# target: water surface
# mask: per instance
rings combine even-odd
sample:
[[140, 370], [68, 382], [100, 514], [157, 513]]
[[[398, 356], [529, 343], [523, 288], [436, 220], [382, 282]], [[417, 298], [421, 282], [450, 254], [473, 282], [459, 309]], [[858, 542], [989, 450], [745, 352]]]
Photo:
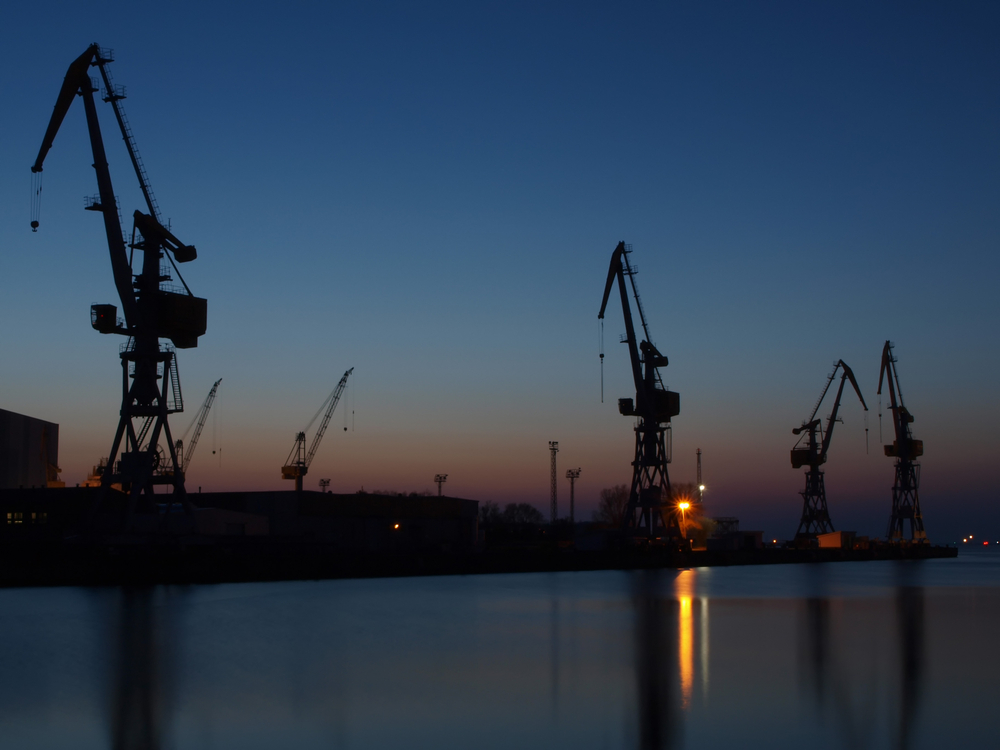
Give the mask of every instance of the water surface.
[[935, 748], [960, 745], [998, 746], [992, 710], [1000, 698], [1000, 555], [980, 552], [951, 560], [742, 567], [644, 572], [595, 572], [137, 588], [0, 590], [0, 748], [734, 748]]

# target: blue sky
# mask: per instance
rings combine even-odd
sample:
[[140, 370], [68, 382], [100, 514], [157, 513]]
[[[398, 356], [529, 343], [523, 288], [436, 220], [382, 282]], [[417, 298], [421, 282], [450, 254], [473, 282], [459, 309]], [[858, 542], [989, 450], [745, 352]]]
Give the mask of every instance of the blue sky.
[[[588, 515], [601, 488], [631, 478], [632, 423], [616, 413], [615, 398], [631, 394], [619, 309], [612, 307], [606, 326], [605, 404], [601, 404], [596, 318], [610, 255], [619, 239], [631, 243], [653, 338], [671, 360], [665, 380], [681, 394], [682, 413], [674, 422], [674, 481], [693, 481], [695, 447], [703, 449], [709, 509], [783, 537], [795, 532], [802, 476], [790, 468], [791, 429], [807, 416], [833, 362], [841, 357], [854, 368], [872, 411], [867, 455], [860, 407], [848, 400], [826, 470], [831, 512], [838, 527], [884, 534], [893, 468], [877, 447], [877, 375], [882, 343], [895, 340], [904, 393], [926, 447], [921, 498], [930, 535], [1000, 534], [993, 463], [1000, 406], [995, 389], [1000, 178], [1000, 11], [993, 4], [895, 3], [492, 3], [240, 4], [107, 5], [101, 13], [75, 4], [43, 2], [10, 10], [0, 38], [17, 66], [0, 84], [5, 105], [0, 111], [0, 271], [8, 282], [0, 304], [0, 407], [60, 422], [63, 479], [78, 482], [111, 445], [119, 398], [118, 341], [89, 329], [89, 304], [116, 300], [102, 229], [81, 199], [96, 192], [82, 109], [74, 105], [46, 161], [41, 230], [28, 230], [29, 173], [67, 65], [94, 40], [116, 50], [115, 80], [129, 89], [125, 104], [160, 205], [178, 237], [200, 249], [185, 275], [194, 292], [209, 299], [209, 333], [179, 360], [189, 411], [174, 423], [183, 430], [215, 379], [225, 378], [188, 481], [207, 490], [283, 488], [278, 470], [300, 430], [349, 366], [356, 367], [347, 399], [355, 418], [347, 433], [339, 412], [305, 484], [330, 476], [333, 489], [432, 489], [434, 473], [449, 472], [448, 491], [471, 498], [548, 504], [548, 439], [561, 441], [560, 469], [581, 466], [577, 504]], [[109, 110], [101, 105], [102, 126], [123, 214], [143, 205]]]

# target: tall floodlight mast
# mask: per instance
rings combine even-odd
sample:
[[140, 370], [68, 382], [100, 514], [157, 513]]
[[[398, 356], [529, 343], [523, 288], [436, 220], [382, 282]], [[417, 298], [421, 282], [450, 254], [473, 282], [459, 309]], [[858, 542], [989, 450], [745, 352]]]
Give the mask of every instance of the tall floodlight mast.
[[[670, 429], [670, 419], [679, 413], [679, 394], [664, 388], [658, 368], [668, 366], [668, 358], [660, 353], [650, 339], [648, 328], [635, 280], [637, 269], [629, 263], [630, 246], [620, 241], [612, 255], [599, 317], [603, 319], [613, 284], [617, 279], [627, 334], [621, 339], [628, 347], [636, 395], [634, 403], [632, 398], [618, 399], [619, 413], [636, 418], [635, 430], [636, 438], [632, 481], [628, 503], [623, 520], [623, 530], [628, 534], [652, 539], [663, 535], [676, 535], [679, 531], [678, 511], [669, 505], [671, 489], [667, 466], [670, 461], [666, 436]], [[635, 333], [625, 278], [628, 277], [636, 303], [645, 337], [640, 344]]]
[[904, 404], [896, 367], [897, 361], [892, 352], [893, 346], [890, 341], [885, 341], [880, 371], [878, 394], [881, 395], [883, 380], [888, 384], [895, 439], [892, 444], [884, 446], [884, 455], [896, 458], [895, 469], [895, 481], [892, 492], [892, 512], [886, 537], [891, 541], [902, 541], [904, 537], [904, 527], [907, 521], [910, 527], [910, 541], [926, 544], [927, 540], [921, 513], [918, 494], [920, 465], [913, 460], [923, 455], [923, 442], [912, 437], [910, 426], [914, 419]]
[[[808, 419], [792, 430], [793, 434], [802, 436], [791, 451], [791, 462], [794, 469], [808, 466], [805, 476], [805, 489], [800, 493], [803, 498], [803, 510], [796, 536], [797, 539], [814, 538], [818, 535], [834, 531], [826, 500], [824, 474], [819, 468], [826, 460], [835, 424], [839, 421], [837, 417], [845, 384], [849, 379], [858, 396], [866, 413], [867, 407], [852, 370], [840, 359], [828, 377], [827, 382]], [[842, 371], [840, 383], [824, 434], [821, 419], [816, 419], [816, 414], [837, 374], [838, 369]]]
[[575, 480], [581, 475], [581, 468], [575, 469], [568, 469], [565, 476], [570, 480], [570, 523], [575, 525]]
[[[99, 508], [114, 483], [129, 494], [122, 528], [132, 531], [150, 527], [149, 523], [137, 524], [135, 515], [156, 513], [154, 487], [160, 484], [173, 488], [163, 520], [180, 530], [194, 523], [184, 489], [184, 475], [171, 434], [167, 415], [184, 411], [175, 348], [193, 348], [206, 330], [207, 301], [192, 294], [176, 265], [196, 259], [196, 248], [181, 243], [162, 223], [135, 140], [120, 103], [125, 96], [123, 87], [112, 85], [108, 64], [114, 59], [111, 51], [93, 44], [69, 66], [33, 169], [32, 230], [38, 230], [42, 164], [76, 95], [83, 100], [99, 194], [85, 201], [85, 209], [102, 214], [116, 288], [125, 319], [118, 319], [115, 305], [93, 305], [90, 324], [101, 333], [115, 333], [128, 337], [120, 352], [123, 396], [119, 423], [101, 485]], [[89, 74], [90, 67], [97, 67], [104, 82], [103, 100], [112, 105], [149, 212], [134, 211], [131, 242], [125, 242], [93, 96], [99, 90]], [[188, 511], [185, 523], [171, 515], [169, 505], [178, 500]], [[128, 250], [138, 251], [142, 269], [135, 274]], [[166, 443], [169, 457], [158, 447], [161, 435]], [[173, 272], [183, 289], [173, 286]], [[169, 339], [173, 345], [161, 343], [160, 339]]]
[[696, 471], [696, 479], [699, 496], [699, 503], [703, 502], [705, 486], [703, 482], [702, 473], [702, 452], [700, 448], [697, 448], [696, 453], [697, 462]]
[[555, 523], [557, 519], [557, 461], [556, 457], [559, 450], [559, 446], [558, 441], [549, 441], [549, 448], [551, 457], [550, 470], [550, 511], [551, 523]]

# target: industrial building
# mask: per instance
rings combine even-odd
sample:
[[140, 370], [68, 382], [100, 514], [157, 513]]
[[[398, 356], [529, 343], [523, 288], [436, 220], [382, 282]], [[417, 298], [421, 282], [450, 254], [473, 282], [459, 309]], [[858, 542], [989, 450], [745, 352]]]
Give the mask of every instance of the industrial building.
[[[195, 533], [185, 536], [189, 542], [222, 542], [231, 537], [272, 538], [275, 542], [297, 540], [304, 547], [320, 548], [339, 553], [400, 552], [468, 552], [474, 549], [478, 535], [478, 501], [448, 497], [392, 496], [359, 493], [346, 495], [307, 491], [205, 493], [190, 495]], [[0, 491], [0, 538], [46, 538], [60, 540], [86, 534], [89, 515], [96, 506], [101, 488], [46, 489], [40, 488]], [[112, 489], [93, 521], [99, 528], [112, 521], [127, 503], [127, 495]], [[159, 494], [161, 527], [169, 496]], [[174, 504], [171, 513], [185, 513], [180, 504]], [[144, 531], [156, 536], [157, 526], [152, 526]]]
[[65, 486], [59, 480], [58, 456], [59, 434], [59, 425], [32, 417], [0, 409], [0, 489], [9, 489], [39, 487], [60, 487]]

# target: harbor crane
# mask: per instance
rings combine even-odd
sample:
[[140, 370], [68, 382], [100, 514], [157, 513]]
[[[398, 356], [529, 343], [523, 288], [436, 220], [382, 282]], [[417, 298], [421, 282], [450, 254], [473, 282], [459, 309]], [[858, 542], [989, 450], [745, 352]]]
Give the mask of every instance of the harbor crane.
[[896, 359], [893, 354], [893, 344], [887, 340], [884, 345], [880, 370], [878, 396], [882, 393], [883, 381], [888, 385], [895, 440], [891, 445], [884, 445], [885, 456], [895, 458], [895, 480], [892, 492], [892, 512], [886, 537], [891, 541], [902, 541], [904, 537], [904, 527], [907, 521], [910, 527], [910, 542], [927, 543], [918, 496], [920, 465], [913, 461], [923, 455], [923, 441], [912, 438], [910, 425], [915, 419], [904, 404], [896, 367]]
[[[194, 420], [182, 436], [175, 442], [175, 448], [181, 467], [181, 471], [186, 474], [208, 416], [214, 402], [219, 385], [223, 379], [219, 378], [214, 384]], [[194, 427], [194, 432], [190, 443], [185, 451], [183, 440]]]
[[[866, 413], [868, 409], [851, 368], [841, 359], [834, 366], [825, 386], [808, 419], [791, 432], [801, 437], [791, 451], [791, 462], [794, 469], [808, 466], [805, 476], [805, 489], [800, 493], [803, 498], [803, 511], [795, 539], [813, 538], [820, 534], [833, 532], [834, 528], [829, 515], [825, 491], [824, 472], [819, 469], [826, 461], [835, 425], [838, 421], [838, 413], [845, 384], [849, 380], [858, 396]], [[816, 415], [839, 370], [841, 374], [840, 383], [824, 432], [821, 419], [817, 419]]]
[[[295, 490], [301, 492], [303, 488], [303, 478], [307, 473], [347, 383], [349, 377], [353, 371], [353, 367], [346, 371], [335, 388], [303, 431], [297, 433], [293, 448], [281, 470], [283, 479], [295, 480]], [[306, 446], [306, 433], [322, 412], [323, 417], [307, 451]]]
[[[633, 398], [618, 398], [619, 413], [636, 419], [635, 432], [636, 438], [632, 480], [628, 503], [623, 519], [623, 530], [631, 536], [651, 539], [679, 534], [678, 510], [670, 506], [671, 489], [667, 466], [670, 461], [666, 440], [671, 418], [679, 414], [679, 394], [664, 388], [659, 368], [668, 366], [668, 358], [659, 352], [650, 339], [647, 323], [635, 280], [637, 269], [629, 263], [630, 245], [619, 242], [612, 255], [602, 302], [598, 318], [603, 320], [612, 287], [617, 279], [626, 330], [622, 343], [627, 343], [636, 394]], [[638, 309], [645, 338], [639, 343], [634, 327], [626, 283], [627, 276]]]
[[[125, 318], [118, 318], [116, 305], [102, 304], [91, 307], [91, 324], [98, 332], [126, 336], [119, 354], [122, 368], [122, 401], [120, 419], [101, 484], [101, 491], [95, 512], [103, 503], [111, 486], [117, 484], [128, 494], [123, 530], [136, 530], [134, 512], [156, 513], [155, 485], [169, 485], [172, 489], [163, 523], [174, 522], [169, 506], [179, 501], [187, 511], [188, 527], [193, 521], [185, 491], [183, 470], [171, 435], [168, 416], [184, 410], [175, 348], [196, 348], [199, 337], [206, 332], [207, 300], [194, 296], [178, 270], [178, 264], [196, 260], [196, 247], [182, 243], [162, 222], [136, 142], [120, 101], [126, 97], [124, 87], [113, 84], [109, 66], [113, 59], [112, 51], [93, 44], [69, 66], [33, 167], [32, 231], [39, 229], [42, 166], [73, 100], [79, 96], [83, 101], [99, 195], [85, 200], [85, 209], [102, 214], [114, 281]], [[102, 137], [94, 96], [103, 82], [102, 100], [111, 104], [149, 213], [134, 211], [131, 240], [126, 243]], [[169, 458], [158, 445], [161, 435], [167, 444]], [[137, 273], [131, 263], [134, 256], [142, 259]], [[90, 68], [97, 68], [101, 82], [90, 77]]]

